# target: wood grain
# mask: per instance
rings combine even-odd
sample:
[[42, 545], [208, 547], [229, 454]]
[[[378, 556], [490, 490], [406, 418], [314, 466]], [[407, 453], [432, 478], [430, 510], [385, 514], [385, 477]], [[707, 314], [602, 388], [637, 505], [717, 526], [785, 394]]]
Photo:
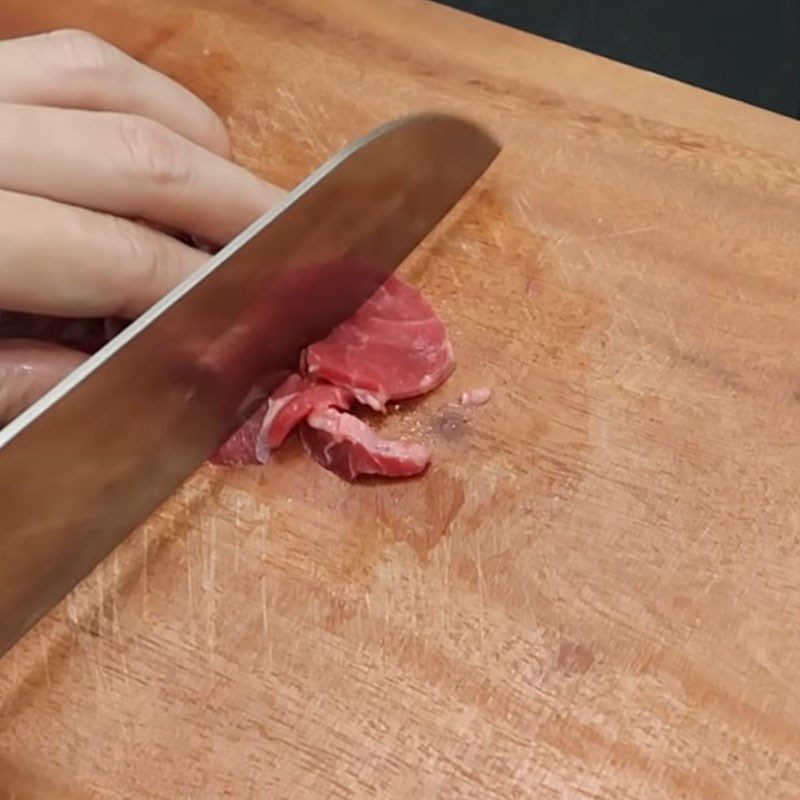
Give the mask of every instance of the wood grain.
[[[205, 468], [0, 663], [0, 796], [94, 798], [566, 798], [734, 800], [796, 798], [800, 781], [800, 589], [798, 302], [800, 294], [800, 128], [796, 122], [417, 0], [128, 0], [66, 0], [54, 5], [5, 0], [0, 20], [3, 36], [67, 25], [91, 29], [188, 85], [226, 116], [241, 163], [290, 187], [343, 144], [389, 118], [426, 107], [456, 111], [488, 124], [506, 146], [496, 166], [404, 267], [447, 320], [460, 362], [444, 390], [386, 421], [387, 428], [419, 436], [432, 446], [437, 465], [423, 481], [348, 487], [289, 448], [266, 469], [235, 471]], [[494, 400], [473, 412], [457, 408], [459, 392], [474, 385], [491, 385]]]

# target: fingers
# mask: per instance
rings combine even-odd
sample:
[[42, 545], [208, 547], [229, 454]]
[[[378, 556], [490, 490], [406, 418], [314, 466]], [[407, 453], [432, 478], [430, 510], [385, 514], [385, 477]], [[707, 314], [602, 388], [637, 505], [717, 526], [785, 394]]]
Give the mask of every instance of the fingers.
[[143, 117], [112, 113], [101, 113], [0, 103], [0, 188], [45, 197], [126, 217], [145, 219], [170, 228], [188, 232], [219, 244], [228, 241], [279, 200], [282, 193], [242, 168], [181, 137], [159, 123]]
[[92, 34], [81, 31], [61, 30], [54, 32], [0, 42], [0, 101], [100, 111], [115, 111], [144, 116], [156, 121], [196, 144], [223, 157], [230, 156], [229, 138], [222, 122], [206, 104], [178, 83], [140, 63]]
[[0, 259], [0, 309], [69, 317], [135, 317], [173, 288], [202, 264], [209, 256], [164, 234], [134, 222], [33, 196], [0, 191], [0, 219], [14, 220], [4, 231]]
[[7, 423], [49, 390], [87, 358], [84, 354], [54, 344], [21, 339], [0, 340], [0, 425]]

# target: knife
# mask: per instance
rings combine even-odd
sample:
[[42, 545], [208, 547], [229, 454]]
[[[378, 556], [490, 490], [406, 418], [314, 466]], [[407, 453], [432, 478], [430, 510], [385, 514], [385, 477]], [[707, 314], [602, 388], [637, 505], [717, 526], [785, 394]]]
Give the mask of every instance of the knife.
[[476, 125], [447, 114], [422, 114], [387, 123], [336, 155], [199, 269], [0, 432], [0, 656], [153, 511], [237, 428], [295, 365], [303, 348], [326, 335], [359, 308], [492, 163], [500, 147]]

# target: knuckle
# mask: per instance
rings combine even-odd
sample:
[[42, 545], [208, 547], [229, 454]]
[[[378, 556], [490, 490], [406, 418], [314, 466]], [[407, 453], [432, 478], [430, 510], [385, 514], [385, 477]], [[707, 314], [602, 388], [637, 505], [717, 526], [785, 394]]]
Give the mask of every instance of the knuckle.
[[211, 113], [209, 126], [211, 130], [210, 138], [213, 143], [213, 152], [225, 159], [231, 159], [232, 149], [230, 136], [224, 122], [213, 112], [209, 112]]
[[188, 160], [180, 139], [165, 127], [146, 117], [122, 114], [115, 117], [116, 132], [124, 152], [128, 167], [136, 177], [158, 186], [182, 184], [188, 179]]
[[170, 246], [170, 237], [157, 234], [140, 224], [119, 218], [112, 218], [115, 228], [112, 233], [121, 244], [122, 264], [115, 277], [115, 284], [119, 291], [116, 304], [123, 316], [139, 313], [166, 293], [180, 280], [181, 266], [178, 261], [174, 247]]
[[90, 78], [112, 72], [118, 63], [118, 53], [116, 49], [92, 33], [76, 29], [62, 29], [49, 34], [44, 38], [48, 48], [46, 57], [59, 74], [75, 77], [85, 77]]
[[166, 249], [159, 237], [152, 235], [142, 224], [120, 219], [119, 226], [127, 251], [131, 258], [131, 267], [135, 272], [138, 281], [144, 285], [153, 285], [164, 265], [167, 254]]

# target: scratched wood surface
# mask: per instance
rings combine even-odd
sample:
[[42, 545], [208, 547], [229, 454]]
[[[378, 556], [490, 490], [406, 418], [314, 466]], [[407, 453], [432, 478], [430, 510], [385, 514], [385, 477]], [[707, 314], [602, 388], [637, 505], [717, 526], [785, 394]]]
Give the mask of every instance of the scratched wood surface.
[[[466, 113], [490, 126], [506, 146], [498, 164], [404, 268], [447, 320], [460, 365], [447, 387], [386, 423], [431, 444], [437, 464], [422, 482], [349, 487], [309, 462], [291, 445], [270, 467], [243, 472], [205, 468], [0, 663], [0, 796], [19, 798], [569, 798], [730, 800], [796, 798], [800, 781], [800, 503], [800, 379], [796, 344], [800, 338], [800, 127], [798, 123], [416, 0], [216, 0], [68, 0], [48, 5], [4, 0], [0, 28], [4, 36], [66, 25], [91, 29], [189, 85], [226, 116], [242, 164], [290, 187], [347, 141], [395, 115], [429, 107]], [[491, 405], [466, 413], [453, 403], [461, 389], [488, 384], [495, 390]]]

